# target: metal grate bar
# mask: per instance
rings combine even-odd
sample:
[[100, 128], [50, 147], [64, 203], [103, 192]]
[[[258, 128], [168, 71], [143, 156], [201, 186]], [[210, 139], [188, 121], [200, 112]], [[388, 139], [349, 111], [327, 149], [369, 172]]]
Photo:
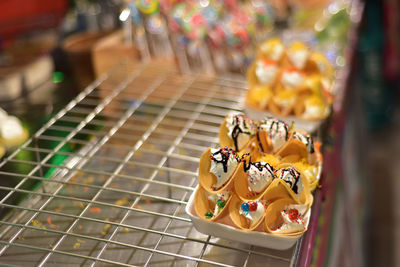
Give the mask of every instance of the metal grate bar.
[[243, 267], [245, 267], [249, 264], [248, 263], [251, 253], [252, 249], [253, 251], [253, 245], [252, 247], [251, 245], [250, 250], [247, 255], [247, 256], [243, 265]]

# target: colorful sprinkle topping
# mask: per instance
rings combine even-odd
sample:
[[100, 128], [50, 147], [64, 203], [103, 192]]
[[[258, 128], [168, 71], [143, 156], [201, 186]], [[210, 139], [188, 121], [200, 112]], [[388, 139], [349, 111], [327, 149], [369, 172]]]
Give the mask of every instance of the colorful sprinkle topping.
[[242, 203], [241, 205], [241, 209], [245, 215], [247, 215], [249, 211], [249, 204], [247, 203]]
[[299, 214], [299, 211], [296, 209], [290, 209], [289, 212], [289, 216], [290, 220], [294, 221], [298, 218]]
[[226, 201], [223, 197], [219, 197], [217, 201], [217, 204], [220, 209], [223, 209], [225, 207], [226, 203]]
[[[210, 160], [215, 162], [217, 163], [221, 163], [223, 166], [224, 173], [228, 171], [228, 167], [227, 164], [230, 157], [234, 157], [239, 163], [240, 159], [236, 152], [232, 149], [225, 146], [217, 151], [217, 152], [212, 153], [211, 157], [210, 155]], [[221, 159], [217, 159], [217, 157], [219, 154]]]
[[213, 213], [211, 212], [206, 212], [205, 217], [205, 218], [210, 219], [213, 217]]
[[256, 202], [249, 202], [249, 211], [253, 212], [256, 211], [258, 206]]

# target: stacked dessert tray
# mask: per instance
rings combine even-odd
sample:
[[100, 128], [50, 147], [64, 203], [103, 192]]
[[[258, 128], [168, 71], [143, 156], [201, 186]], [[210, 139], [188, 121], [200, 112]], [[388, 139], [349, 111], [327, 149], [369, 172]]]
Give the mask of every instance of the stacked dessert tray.
[[[20, 177], [20, 182], [13, 188], [1, 186], [2, 195], [0, 205], [6, 217], [0, 222], [0, 262], [4, 264], [46, 266], [59, 264], [94, 265], [117, 264], [123, 266], [187, 266], [210, 264], [220, 266], [289, 266], [300, 264], [300, 258], [310, 258], [319, 214], [320, 200], [316, 195], [312, 209], [307, 232], [291, 246], [278, 250], [236, 241], [200, 233], [194, 226], [189, 214], [184, 210], [198, 183], [198, 169], [200, 157], [208, 147], [217, 147], [219, 127], [228, 113], [243, 111], [242, 100], [246, 92], [246, 83], [242, 77], [212, 77], [197, 75], [181, 75], [168, 63], [153, 63], [134, 66], [121, 65], [89, 86], [50, 120], [26, 142], [0, 164], [0, 171], [3, 177]], [[17, 172], [7, 172], [7, 164], [18, 163], [23, 167]], [[30, 181], [38, 181], [36, 189], [30, 192], [23, 185]], [[21, 160], [23, 153], [34, 153], [34, 160]], [[20, 203], [11, 200], [22, 199]]]

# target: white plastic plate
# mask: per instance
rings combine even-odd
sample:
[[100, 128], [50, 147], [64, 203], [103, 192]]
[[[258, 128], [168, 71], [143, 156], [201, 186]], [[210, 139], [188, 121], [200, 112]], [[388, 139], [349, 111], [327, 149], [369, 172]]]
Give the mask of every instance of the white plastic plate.
[[[279, 250], [285, 250], [291, 248], [301, 236], [291, 237], [278, 236], [273, 234], [261, 232], [248, 232], [226, 225], [215, 222], [208, 221], [204, 220], [197, 216], [194, 205], [194, 197], [197, 190], [198, 186], [197, 186], [195, 191], [191, 195], [186, 207], [185, 211], [190, 217], [196, 229], [200, 232], [204, 234], [210, 235], [235, 241], [249, 244], [257, 246], [269, 248]], [[306, 227], [308, 227], [309, 220], [311, 212], [310, 208], [305, 217], [306, 223]]]

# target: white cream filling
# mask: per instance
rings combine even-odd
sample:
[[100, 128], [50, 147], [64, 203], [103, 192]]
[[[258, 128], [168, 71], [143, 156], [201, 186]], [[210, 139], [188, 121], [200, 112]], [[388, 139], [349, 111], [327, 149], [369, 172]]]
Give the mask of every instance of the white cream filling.
[[[251, 163], [249, 170], [247, 171], [248, 177], [248, 181], [249, 189], [254, 192], [259, 193], [263, 191], [272, 180], [274, 178], [270, 171], [266, 168], [268, 167], [263, 167], [261, 171], [255, 166]], [[267, 163], [262, 161], [260, 162], [263, 166]]]
[[269, 85], [270, 84], [274, 81], [278, 73], [278, 68], [276, 65], [270, 64], [266, 64], [260, 60], [256, 62], [256, 71], [255, 69], [256, 76], [258, 80], [260, 83]]
[[288, 56], [293, 65], [298, 69], [303, 69], [309, 56], [309, 52], [306, 50], [300, 50], [296, 51], [293, 51], [288, 53]]
[[288, 169], [281, 169], [280, 171], [279, 169], [279, 174], [278, 178], [281, 179], [286, 182], [289, 187], [294, 191], [295, 191], [295, 185], [298, 185], [297, 186], [297, 195], [301, 194], [301, 193], [303, 190], [303, 186], [300, 175], [297, 171], [294, 170], [294, 172], [300, 176], [297, 179], [298, 179], [297, 184], [296, 183], [296, 179], [292, 174]]
[[294, 89], [300, 87], [303, 82], [304, 78], [302, 74], [296, 71], [285, 71], [282, 76], [281, 81], [285, 88], [290, 89]]
[[1, 134], [2, 138], [7, 139], [17, 138], [23, 134], [23, 128], [18, 118], [17, 118], [13, 116], [8, 116], [5, 120], [1, 122], [0, 129]]
[[270, 138], [271, 140], [273, 150], [274, 154], [277, 151], [286, 143], [287, 139], [286, 140], [288, 130], [286, 126], [283, 122], [277, 121], [273, 119], [269, 119], [265, 121], [260, 125], [260, 130], [262, 130], [266, 132]]
[[[283, 218], [283, 224], [277, 229], [272, 232], [276, 233], [290, 233], [297, 232], [301, 231], [305, 229], [305, 223], [303, 218], [306, 210], [307, 210], [307, 206], [305, 205], [289, 205], [285, 208], [286, 212], [282, 211], [281, 210], [281, 215]], [[289, 213], [288, 211], [292, 209], [296, 209], [297, 210], [299, 214], [298, 218], [292, 221], [290, 218]]]
[[265, 208], [263, 204], [259, 201], [256, 201], [257, 207], [258, 208], [254, 211], [248, 211], [247, 214], [240, 208], [239, 211], [240, 214], [246, 217], [249, 221], [249, 228], [251, 228], [257, 224], [263, 216], [265, 212]]
[[[227, 164], [227, 172], [224, 171], [224, 167], [222, 163], [219, 163], [213, 160], [211, 160], [210, 172], [214, 174], [217, 178], [217, 181], [213, 186], [217, 189], [221, 187], [227, 182], [234, 172], [238, 165], [238, 161], [237, 160], [233, 154], [230, 154]], [[217, 154], [214, 156], [216, 160], [220, 161], [223, 159], [222, 158], [221, 154]], [[211, 149], [211, 153], [213, 154], [219, 151], [219, 149]]]
[[293, 138], [297, 139], [306, 145], [308, 144], [308, 142], [307, 137], [303, 134], [298, 132], [294, 132], [293, 134]]
[[208, 200], [215, 205], [214, 208], [213, 215], [214, 217], [219, 214], [220, 210], [221, 210], [218, 205], [218, 200], [220, 197], [225, 200], [225, 204], [227, 202], [230, 196], [230, 193], [228, 192], [222, 192], [224, 193], [213, 194], [209, 194], [208, 196]]
[[239, 135], [238, 134], [237, 141], [237, 145], [239, 150], [241, 150], [248, 142], [252, 136], [256, 134], [257, 129], [254, 123], [247, 117], [241, 114], [237, 115], [228, 115], [226, 119], [226, 126], [228, 130], [228, 136], [232, 137], [233, 132], [237, 124], [242, 131]]
[[261, 46], [261, 50], [264, 54], [268, 55], [268, 58], [275, 61], [279, 61], [281, 59], [285, 49], [283, 45], [279, 44], [276, 44], [272, 45], [272, 49], [270, 48], [271, 44], [266, 44]]

